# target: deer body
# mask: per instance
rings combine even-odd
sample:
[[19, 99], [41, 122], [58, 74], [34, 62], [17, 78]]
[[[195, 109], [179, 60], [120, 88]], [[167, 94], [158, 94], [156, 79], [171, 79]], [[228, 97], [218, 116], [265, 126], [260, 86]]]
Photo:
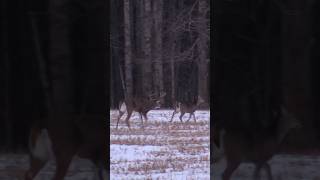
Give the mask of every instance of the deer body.
[[182, 117], [185, 115], [183, 114], [189, 113], [190, 115], [188, 121], [187, 119], [187, 123], [190, 119], [192, 115], [193, 117], [195, 122], [196, 122], [196, 118], [194, 113], [198, 108], [200, 104], [204, 103], [204, 101], [199, 95], [198, 100], [196, 104], [185, 104], [180, 102], [176, 102], [175, 108], [171, 118], [170, 122], [172, 122], [174, 115], [180, 112], [181, 113], [180, 118], [179, 116], [181, 123], [182, 121]]
[[63, 126], [58, 126], [54, 127], [50, 126], [41, 126], [37, 123], [31, 128], [29, 141], [30, 155], [30, 167], [25, 175], [25, 180], [32, 180], [46, 164], [49, 160], [55, 158], [56, 162], [56, 171], [53, 180], [63, 180], [68, 170], [70, 164], [75, 155], [91, 160], [97, 167], [101, 168], [99, 172], [99, 176], [101, 180], [103, 179], [102, 170], [102, 165], [105, 170], [107, 170], [106, 166], [107, 158], [106, 154], [107, 150], [107, 145], [105, 141], [106, 136], [104, 127], [106, 127], [105, 117], [101, 115], [97, 115], [81, 117], [76, 115], [72, 115], [67, 117], [59, 117], [62, 118], [68, 118], [70, 121]]
[[146, 122], [148, 120], [147, 115], [147, 113], [151, 110], [156, 108], [160, 108], [163, 103], [163, 97], [167, 94], [165, 93], [161, 93], [159, 97], [154, 97], [151, 95], [150, 94], [148, 98], [144, 97], [134, 97], [125, 99], [123, 102], [120, 102], [119, 107], [119, 115], [117, 120], [116, 129], [118, 128], [118, 125], [121, 118], [124, 114], [126, 112], [127, 112], [127, 116], [125, 120], [128, 127], [130, 130], [130, 125], [129, 120], [134, 110], [140, 114], [141, 123], [143, 128], [143, 116]]
[[278, 151], [279, 148], [285, 138], [292, 129], [297, 128], [301, 126], [299, 122], [295, 118], [290, 115], [283, 109], [282, 112], [283, 117], [279, 118], [278, 125], [277, 134], [263, 139], [259, 142], [249, 142], [247, 137], [243, 133], [239, 132], [224, 131], [224, 133], [221, 138], [222, 143], [221, 147], [227, 163], [227, 166], [222, 175], [222, 180], [230, 180], [232, 174], [238, 167], [242, 162], [250, 162], [255, 164], [254, 179], [259, 179], [261, 169], [265, 168], [269, 180], [273, 180], [270, 166], [268, 162]]

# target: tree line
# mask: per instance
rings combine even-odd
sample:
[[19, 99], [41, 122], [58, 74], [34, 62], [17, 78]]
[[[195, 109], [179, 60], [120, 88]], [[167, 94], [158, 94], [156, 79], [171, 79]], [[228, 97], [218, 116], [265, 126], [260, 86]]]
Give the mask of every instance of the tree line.
[[115, 0], [111, 0], [110, 9], [110, 55], [111, 59], [110, 64], [111, 70], [110, 87], [111, 92], [110, 99], [112, 108], [117, 107], [119, 101], [123, 99], [125, 95], [130, 96], [146, 96], [151, 93], [167, 92], [165, 107], [171, 106], [176, 100], [186, 103], [195, 103], [198, 94], [209, 103], [209, 39], [210, 9], [208, 0], [141, 0], [134, 1], [126, 0], [121, 1]]

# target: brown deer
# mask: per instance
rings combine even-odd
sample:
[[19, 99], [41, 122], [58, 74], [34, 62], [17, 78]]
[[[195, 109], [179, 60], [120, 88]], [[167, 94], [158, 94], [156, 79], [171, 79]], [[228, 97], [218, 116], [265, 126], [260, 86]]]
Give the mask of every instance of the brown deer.
[[143, 128], [143, 120], [142, 116], [144, 117], [146, 122], [148, 120], [147, 115], [147, 114], [150, 110], [160, 108], [163, 103], [163, 99], [166, 94], [165, 92], [161, 92], [159, 96], [155, 98], [155, 94], [151, 94], [147, 97], [136, 97], [128, 98], [123, 101], [119, 103], [119, 115], [117, 120], [116, 129], [118, 128], [118, 124], [121, 118], [124, 114], [126, 112], [127, 112], [127, 116], [125, 120], [128, 127], [130, 130], [130, 125], [129, 120], [134, 110], [140, 114], [141, 123]]
[[199, 95], [198, 98], [198, 99], [196, 104], [192, 104], [190, 105], [182, 103], [177, 101], [174, 108], [175, 108], [170, 121], [168, 122], [172, 122], [173, 119], [175, 114], [181, 112], [180, 119], [181, 123], [182, 121], [182, 117], [183, 117], [185, 113], [189, 113], [190, 115], [188, 121], [187, 119], [187, 123], [190, 119], [192, 115], [194, 117], [194, 121], [196, 122], [196, 118], [194, 112], [198, 109], [199, 105], [200, 105], [205, 102]]
[[[255, 180], [260, 178], [260, 172], [262, 168], [265, 168], [269, 180], [273, 180], [270, 166], [267, 161], [269, 161], [278, 150], [286, 137], [290, 131], [297, 128], [301, 128], [301, 123], [283, 108], [281, 109], [282, 113], [279, 119], [277, 127], [277, 131], [276, 135], [263, 140], [258, 143], [251, 144], [244, 135], [239, 132], [235, 132], [224, 130], [221, 131], [222, 140], [221, 149], [226, 159], [227, 166], [222, 175], [222, 180], [229, 180], [232, 174], [238, 167], [242, 162], [250, 162], [255, 164], [255, 168], [253, 176]], [[215, 159], [221, 159], [220, 157]]]
[[99, 178], [103, 180], [103, 174], [102, 169], [107, 170], [106, 161], [107, 163], [107, 145], [105, 140], [106, 136], [106, 117], [99, 115], [72, 115], [57, 117], [53, 118], [59, 118], [60, 122], [64, 122], [64, 126], [59, 125], [55, 126], [51, 124], [36, 122], [31, 129], [29, 138], [30, 158], [30, 167], [25, 174], [25, 180], [33, 180], [40, 171], [50, 159], [55, 158], [56, 162], [56, 169], [53, 180], [63, 180], [68, 170], [70, 164], [74, 156], [77, 155], [82, 158], [90, 159], [99, 168]]

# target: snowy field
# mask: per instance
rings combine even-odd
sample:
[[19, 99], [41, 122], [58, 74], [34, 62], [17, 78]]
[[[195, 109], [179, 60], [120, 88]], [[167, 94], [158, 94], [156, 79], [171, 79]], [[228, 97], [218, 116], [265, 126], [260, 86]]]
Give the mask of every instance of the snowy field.
[[[269, 161], [273, 174], [273, 180], [320, 180], [320, 156], [318, 155], [276, 155]], [[239, 166], [239, 167], [234, 173], [231, 179], [234, 180], [245, 180], [252, 179], [254, 168], [254, 164], [244, 163]], [[225, 167], [225, 160], [223, 160], [217, 164], [213, 165], [212, 170], [214, 172], [213, 179], [216, 180], [221, 180], [221, 174]], [[262, 173], [262, 180], [267, 180], [267, 177], [265, 171], [261, 171]]]
[[[128, 130], [125, 121], [126, 113], [120, 121], [118, 131], [115, 128], [118, 112], [114, 111], [110, 111], [111, 122], [110, 127], [110, 176], [111, 180], [146, 180], [150, 179], [169, 180], [210, 180], [210, 132], [209, 119], [210, 111], [196, 111], [195, 115], [197, 119], [196, 123], [192, 119], [187, 123], [180, 123], [179, 116], [181, 114], [176, 114], [173, 122], [169, 123], [173, 110], [153, 110], [148, 113], [148, 121], [143, 130], [141, 127], [141, 121], [138, 113], [134, 113], [130, 120], [131, 126], [131, 131]], [[189, 113], [184, 116], [185, 122], [189, 117]]]
[[[24, 180], [24, 174], [29, 166], [29, 157], [25, 154], [0, 154], [0, 180]], [[65, 180], [98, 180], [98, 179], [95, 167], [91, 162], [85, 159], [81, 159], [76, 157], [75, 156], [71, 164]], [[42, 170], [34, 180], [48, 180], [52, 179], [54, 174], [55, 168], [55, 161], [49, 161], [47, 165]]]

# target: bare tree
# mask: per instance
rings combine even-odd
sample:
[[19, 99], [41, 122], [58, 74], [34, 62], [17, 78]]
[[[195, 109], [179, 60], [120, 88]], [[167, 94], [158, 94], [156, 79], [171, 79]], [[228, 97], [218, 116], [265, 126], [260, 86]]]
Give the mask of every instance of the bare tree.
[[151, 4], [151, 0], [144, 0], [142, 1], [144, 2], [139, 4], [143, 6], [143, 34], [144, 34], [142, 43], [143, 57], [142, 64], [143, 74], [142, 79], [143, 77], [143, 86], [142, 84], [143, 90], [143, 94], [149, 94], [152, 90], [152, 75], [151, 52], [151, 29], [152, 23]]
[[202, 97], [207, 100], [208, 98], [208, 89], [207, 78], [209, 58], [207, 57], [208, 51], [208, 44], [209, 38], [208, 33], [209, 35], [208, 22], [209, 22], [206, 17], [209, 9], [208, 7], [207, 0], [199, 0], [198, 9], [197, 29], [198, 33], [197, 45], [198, 59], [198, 68], [199, 66], [198, 75], [198, 94]]
[[163, 0], [158, 0], [153, 2], [153, 10], [154, 28], [155, 32], [154, 43], [155, 43], [153, 51], [154, 53], [154, 60], [153, 58], [155, 73], [154, 77], [155, 87], [155, 92], [161, 92], [164, 90], [163, 83], [163, 75], [162, 56], [163, 51], [162, 46], [162, 41], [163, 37], [162, 28], [162, 22], [163, 16], [162, 18], [163, 8]]
[[130, 15], [130, 0], [124, 0], [124, 27], [125, 47], [125, 82], [126, 86], [125, 93], [125, 97], [127, 96], [132, 97], [133, 93], [133, 88], [132, 69], [132, 57], [131, 38], [131, 34]]

